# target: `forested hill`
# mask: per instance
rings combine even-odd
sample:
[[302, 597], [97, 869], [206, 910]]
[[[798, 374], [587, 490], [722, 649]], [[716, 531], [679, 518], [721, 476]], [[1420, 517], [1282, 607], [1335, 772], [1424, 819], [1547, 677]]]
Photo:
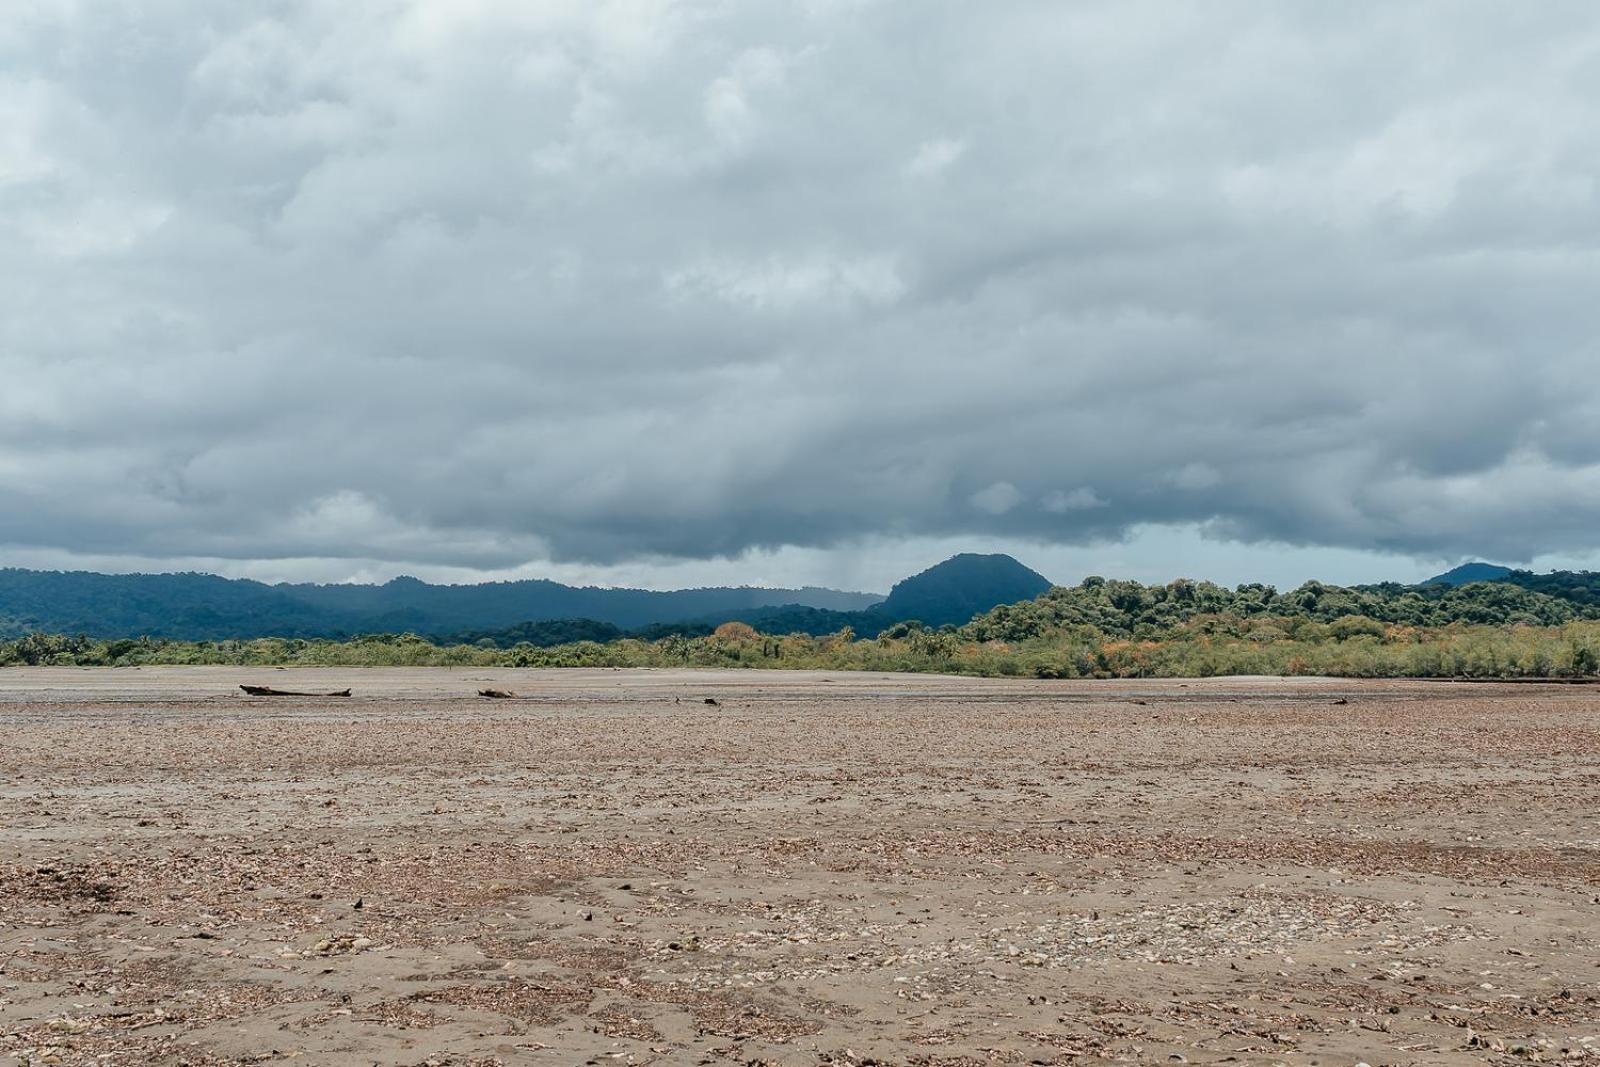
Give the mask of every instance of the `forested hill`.
[[1427, 585], [1462, 585], [1487, 581], [1502, 581], [1508, 579], [1513, 573], [1511, 568], [1481, 562], [1468, 562], [1430, 579], [1420, 584]]
[[403, 577], [381, 585], [277, 585], [198, 574], [121, 575], [0, 569], [0, 638], [34, 632], [81, 634], [97, 637], [153, 637], [196, 640], [260, 637], [342, 637], [360, 633], [401, 632], [435, 635], [548, 620], [586, 618], [627, 629], [707, 617], [726, 619], [761, 608], [797, 604], [816, 609], [855, 611], [883, 600], [880, 595], [822, 589], [706, 588], [666, 592], [570, 586], [543, 580], [442, 587]]
[[1527, 571], [1514, 570], [1495, 580], [1565, 600], [1577, 606], [1600, 610], [1600, 572], [1582, 571], [1554, 571], [1540, 574]]
[[961, 632], [976, 640], [1024, 640], [1085, 626], [1109, 635], [1159, 637], [1200, 620], [1213, 627], [1244, 632], [1280, 619], [1303, 620], [1353, 627], [1395, 625], [1435, 628], [1456, 623], [1547, 626], [1600, 617], [1600, 573], [1563, 571], [1551, 576], [1513, 572], [1513, 577], [1530, 580], [1528, 586], [1511, 579], [1454, 586], [1446, 584], [1407, 586], [1392, 583], [1358, 587], [1342, 587], [1310, 582], [1284, 593], [1260, 583], [1228, 588], [1206, 582], [1180, 580], [1161, 586], [1091, 577], [1076, 586], [1054, 588], [1033, 601], [1001, 606], [972, 620]]
[[1428, 580], [1422, 586], [1458, 586], [1487, 582], [1512, 585], [1551, 596], [1580, 606], [1600, 605], [1600, 572], [1559, 570], [1539, 573], [1480, 562], [1469, 562]]
[[1053, 587], [1050, 581], [1008, 555], [999, 554], [983, 555], [964, 552], [895, 585], [885, 601], [872, 610], [895, 621], [914, 619], [931, 626], [965, 623], [976, 615], [998, 605], [1033, 599]]

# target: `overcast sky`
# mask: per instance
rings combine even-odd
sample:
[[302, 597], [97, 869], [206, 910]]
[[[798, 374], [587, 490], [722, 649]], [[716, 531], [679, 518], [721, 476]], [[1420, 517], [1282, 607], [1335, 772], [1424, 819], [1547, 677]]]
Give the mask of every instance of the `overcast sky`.
[[0, 5], [0, 565], [209, 570], [271, 578], [550, 576], [599, 583], [814, 582], [877, 589], [960, 548], [1010, 551], [1060, 582], [1091, 574], [1271, 581], [1417, 579], [1463, 558], [1594, 566], [1600, 555], [1600, 14], [1591, 2], [1072, 2], [1050, 0], [8, 0]]

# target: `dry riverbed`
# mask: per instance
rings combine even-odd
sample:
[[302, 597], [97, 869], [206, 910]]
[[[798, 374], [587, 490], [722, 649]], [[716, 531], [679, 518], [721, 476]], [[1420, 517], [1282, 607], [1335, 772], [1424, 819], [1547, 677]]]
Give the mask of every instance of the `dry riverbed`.
[[[1179, 682], [1028, 682], [820, 673], [270, 669], [0, 670], [0, 1064], [833, 1064], [1145, 1063], [1334, 1065], [1600, 1063], [1600, 690], [1585, 687], [1240, 679]], [[247, 698], [238, 683], [353, 692], [351, 699]], [[481, 700], [478, 688], [514, 690], [515, 699]]]

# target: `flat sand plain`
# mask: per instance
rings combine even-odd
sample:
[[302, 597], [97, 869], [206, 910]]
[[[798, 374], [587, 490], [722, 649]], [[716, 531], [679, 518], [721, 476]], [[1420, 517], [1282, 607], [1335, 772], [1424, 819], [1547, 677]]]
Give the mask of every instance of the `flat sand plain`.
[[[1480, 1064], [1600, 1062], [1600, 688], [1248, 679], [1177, 682], [1033, 682], [798, 672], [267, 670], [0, 670], [0, 1064], [987, 1064], [991, 1063]], [[355, 692], [350, 700], [245, 697], [238, 682]], [[477, 699], [484, 686], [515, 690], [515, 700]]]

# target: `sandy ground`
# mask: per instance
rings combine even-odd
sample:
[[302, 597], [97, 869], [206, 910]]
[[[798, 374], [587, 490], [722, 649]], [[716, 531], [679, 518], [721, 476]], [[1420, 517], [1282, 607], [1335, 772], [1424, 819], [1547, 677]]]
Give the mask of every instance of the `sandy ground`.
[[[0, 1064], [784, 1064], [1193, 1063], [1346, 1065], [1600, 1062], [1600, 690], [1581, 687], [1263, 680], [1085, 683], [750, 672], [169, 670], [0, 670]], [[356, 691], [350, 700], [243, 697], [238, 682]], [[516, 690], [517, 700], [476, 699], [484, 685]]]

